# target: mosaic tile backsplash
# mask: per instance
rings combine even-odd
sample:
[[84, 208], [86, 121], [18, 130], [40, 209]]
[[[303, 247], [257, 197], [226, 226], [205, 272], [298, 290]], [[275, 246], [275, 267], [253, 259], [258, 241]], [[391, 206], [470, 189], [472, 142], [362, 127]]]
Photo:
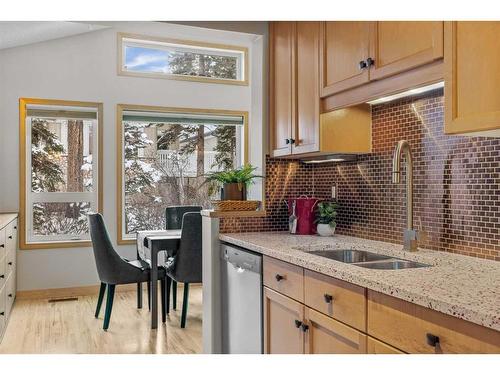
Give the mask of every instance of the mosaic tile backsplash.
[[402, 243], [402, 236], [406, 223], [404, 165], [402, 183], [397, 185], [391, 183], [392, 155], [396, 142], [402, 139], [409, 140], [414, 158], [414, 224], [425, 235], [419, 242], [422, 247], [500, 261], [500, 139], [481, 137], [448, 136], [443, 134], [443, 93], [441, 89], [425, 96], [406, 98], [372, 107], [372, 125], [373, 149], [371, 154], [362, 156], [354, 163], [308, 165], [295, 161], [268, 158], [266, 168], [266, 202], [267, 216], [263, 218], [225, 218], [221, 220], [221, 232], [284, 231], [288, 226], [288, 214], [284, 199], [299, 196], [303, 194], [323, 199], [329, 199], [332, 183], [337, 185], [339, 208], [336, 233], [395, 243]]

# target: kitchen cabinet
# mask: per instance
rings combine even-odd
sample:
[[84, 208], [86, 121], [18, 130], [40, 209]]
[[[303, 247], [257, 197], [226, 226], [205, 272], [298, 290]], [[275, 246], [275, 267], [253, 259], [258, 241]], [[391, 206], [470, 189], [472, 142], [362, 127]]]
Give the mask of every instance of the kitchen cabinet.
[[493, 135], [499, 135], [500, 123], [500, 72], [497, 68], [500, 62], [500, 22], [478, 22], [463, 21], [459, 22], [445, 22], [444, 60], [445, 68], [445, 134], [458, 134], [498, 130]]
[[500, 353], [500, 332], [496, 331], [414, 304], [384, 294], [368, 290], [368, 317], [367, 334], [408, 353], [442, 354], [463, 353]]
[[318, 70], [319, 48], [319, 22], [272, 22], [270, 32], [270, 75], [271, 79], [270, 88], [270, 101], [271, 111], [270, 121], [272, 125], [271, 134], [271, 146], [273, 156], [279, 156], [319, 151], [319, 74]]
[[264, 353], [308, 353], [359, 353], [382, 354], [420, 353], [500, 353], [500, 332], [424, 307], [298, 266], [265, 255], [263, 259], [264, 305]]
[[304, 319], [304, 309], [302, 304], [264, 286], [264, 352], [267, 354], [301, 354], [304, 350], [304, 343], [303, 332], [301, 329], [301, 325]]
[[376, 80], [408, 70], [434, 61], [443, 58], [443, 22], [437, 21], [379, 21], [371, 23], [371, 27], [370, 56], [373, 62], [369, 69], [370, 80]]
[[17, 240], [17, 216], [9, 214], [0, 214], [3, 216], [8, 216], [8, 221], [4, 221], [0, 216], [0, 222], [4, 223], [0, 230], [0, 342], [6, 329], [16, 295], [16, 262]]
[[321, 43], [320, 62], [321, 84], [320, 88], [322, 97], [330, 95], [354, 87], [361, 85], [369, 81], [369, 70], [364, 67], [366, 60], [369, 56], [370, 26], [370, 22], [331, 21], [333, 22], [321, 22]]
[[359, 22], [332, 21], [322, 23], [320, 62], [321, 82], [321, 96], [325, 97], [349, 89], [426, 64], [443, 57], [443, 22], [434, 21], [426, 22], [393, 21]]
[[305, 307], [305, 312], [304, 321], [302, 329], [304, 333], [305, 345], [305, 354], [327, 354], [331, 353], [340, 354], [362, 354], [366, 353], [366, 335], [336, 320], [326, 316], [312, 309]]

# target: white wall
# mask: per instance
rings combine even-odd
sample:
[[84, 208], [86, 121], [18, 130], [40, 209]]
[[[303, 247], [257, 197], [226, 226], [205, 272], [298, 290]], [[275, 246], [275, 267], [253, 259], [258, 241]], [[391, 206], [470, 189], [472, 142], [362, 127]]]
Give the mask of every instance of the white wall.
[[[261, 166], [263, 162], [263, 122], [266, 114], [263, 108], [263, 47], [266, 42], [264, 37], [256, 35], [189, 27], [164, 23], [142, 22], [109, 23], [112, 28], [81, 35], [25, 46], [0, 51], [0, 212], [17, 211], [19, 206], [18, 161], [18, 98], [25, 97], [100, 102], [104, 103], [104, 152], [103, 156], [104, 178], [104, 216], [111, 238], [116, 246], [116, 174], [115, 113], [117, 103], [181, 107], [224, 109], [249, 111], [250, 147], [249, 154], [251, 164]], [[117, 32], [125, 32], [182, 39], [201, 40], [218, 43], [248, 46], [250, 57], [250, 86], [239, 86], [188, 82], [162, 79], [126, 77], [117, 75]], [[18, 290], [27, 290], [88, 285], [95, 285], [98, 280], [91, 248], [75, 248], [73, 249], [27, 250], [18, 252]], [[135, 257], [135, 246], [121, 246], [116, 249], [125, 257]], [[267, 34], [267, 26], [262, 22], [263, 35]]]

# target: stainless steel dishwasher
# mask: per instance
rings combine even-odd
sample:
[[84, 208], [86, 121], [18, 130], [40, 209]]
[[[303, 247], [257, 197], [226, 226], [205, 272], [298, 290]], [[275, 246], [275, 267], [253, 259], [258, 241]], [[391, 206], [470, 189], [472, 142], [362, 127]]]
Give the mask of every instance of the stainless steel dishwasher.
[[221, 243], [222, 279], [222, 352], [229, 354], [259, 354], [263, 352], [262, 296], [262, 255], [232, 245]]

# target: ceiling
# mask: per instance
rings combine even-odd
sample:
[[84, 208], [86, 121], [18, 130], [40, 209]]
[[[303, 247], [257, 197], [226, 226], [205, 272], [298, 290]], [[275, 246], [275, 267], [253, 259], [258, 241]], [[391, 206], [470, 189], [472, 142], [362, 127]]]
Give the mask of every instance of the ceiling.
[[82, 22], [44, 21], [2, 21], [0, 24], [0, 50], [3, 49], [26, 45], [75, 35], [95, 31], [109, 27], [100, 25]]

